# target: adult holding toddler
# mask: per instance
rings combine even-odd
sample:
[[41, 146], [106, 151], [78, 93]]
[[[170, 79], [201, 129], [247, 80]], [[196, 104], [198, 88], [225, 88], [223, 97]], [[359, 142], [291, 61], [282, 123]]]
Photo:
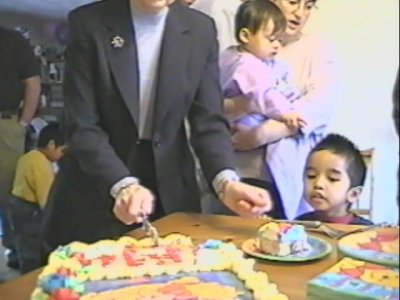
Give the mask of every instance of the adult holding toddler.
[[[279, 36], [282, 48], [275, 54], [274, 61], [282, 61], [291, 68], [285, 76], [287, 85], [283, 84], [279, 88], [293, 106], [291, 111], [299, 114], [289, 118], [269, 118], [256, 126], [249, 126], [245, 124], [235, 124], [232, 140], [237, 151], [259, 151], [259, 159], [264, 159], [267, 164], [260, 164], [260, 173], [265, 170], [267, 174], [262, 174], [258, 179], [273, 183], [277, 187], [284, 211], [283, 213], [288, 219], [292, 219], [301, 214], [308, 212], [310, 208], [303, 199], [302, 175], [308, 153], [325, 136], [325, 132], [337, 94], [335, 66], [331, 47], [321, 39], [317, 37], [303, 34], [302, 30], [309, 18], [312, 11], [315, 7], [317, 0], [301, 0], [297, 1], [285, 0], [270, 0], [279, 7], [286, 18], [287, 24], [285, 32]], [[225, 105], [226, 114], [231, 121], [248, 113], [260, 113], [268, 117], [261, 107], [246, 97], [235, 97], [226, 100]], [[267, 145], [266, 158], [259, 148]], [[243, 170], [239, 167], [240, 174], [246, 177], [253, 174], [242, 174]], [[265, 87], [269, 79], [265, 78]], [[290, 84], [293, 84], [294, 89], [290, 88]]]

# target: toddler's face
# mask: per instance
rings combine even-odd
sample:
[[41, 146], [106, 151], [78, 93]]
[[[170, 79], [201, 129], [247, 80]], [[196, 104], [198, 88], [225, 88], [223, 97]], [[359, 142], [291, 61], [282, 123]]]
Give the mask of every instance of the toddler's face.
[[308, 203], [317, 211], [334, 212], [336, 211], [342, 213], [347, 211], [348, 204], [357, 200], [358, 196], [356, 189], [350, 189], [351, 182], [347, 170], [346, 160], [342, 157], [333, 153], [328, 150], [323, 150], [312, 153], [307, 162], [304, 177], [304, 187], [305, 197]]
[[271, 58], [275, 56], [278, 52], [281, 47], [281, 44], [279, 40], [279, 37], [272, 34], [274, 30], [274, 25], [272, 21], [268, 21], [261, 29], [254, 33], [253, 33], [246, 29], [244, 31], [241, 35], [241, 39], [245, 49], [254, 55], [263, 60]]

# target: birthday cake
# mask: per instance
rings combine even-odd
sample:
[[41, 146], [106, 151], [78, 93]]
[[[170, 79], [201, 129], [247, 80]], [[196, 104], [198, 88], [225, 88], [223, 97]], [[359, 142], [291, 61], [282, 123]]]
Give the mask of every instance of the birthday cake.
[[126, 236], [116, 241], [112, 240], [104, 240], [91, 245], [76, 242], [58, 248], [50, 255], [48, 264], [39, 276], [37, 286], [32, 295], [30, 300], [148, 300], [152, 299], [167, 300], [287, 300], [287, 297], [279, 292], [275, 284], [270, 283], [266, 273], [254, 270], [254, 260], [244, 258], [242, 251], [238, 250], [234, 244], [215, 240], [209, 240], [197, 246], [193, 245], [191, 238], [178, 234], [171, 234], [159, 240], [158, 245], [154, 245], [150, 237], [138, 240]]
[[354, 259], [349, 258], [345, 258], [331, 268], [308, 283], [307, 295], [309, 300], [321, 300], [319, 299], [330, 300], [344, 299], [353, 300], [378, 300], [382, 299], [389, 300], [399, 300], [399, 268], [388, 267]]
[[284, 256], [295, 255], [301, 253], [305, 254], [312, 250], [308, 240], [308, 236], [303, 225], [295, 225], [287, 223], [273, 222], [268, 222], [260, 227], [258, 231], [259, 248], [265, 254], [284, 257]]

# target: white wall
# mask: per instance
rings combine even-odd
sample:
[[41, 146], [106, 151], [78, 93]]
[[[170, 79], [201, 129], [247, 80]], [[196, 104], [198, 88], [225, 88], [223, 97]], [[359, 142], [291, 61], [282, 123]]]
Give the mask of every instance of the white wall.
[[399, 65], [399, 0], [319, 0], [317, 9], [310, 20], [306, 31], [326, 34], [337, 44], [339, 57], [342, 69], [341, 76], [344, 92], [338, 111], [331, 124], [331, 130], [346, 135], [359, 145], [361, 149], [375, 148], [373, 179], [373, 197], [374, 201], [373, 220], [377, 222], [387, 221], [392, 222], [397, 222], [398, 216], [398, 209], [396, 203], [397, 178], [396, 174], [398, 163], [398, 141], [391, 116], [392, 106], [392, 100], [391, 96], [396, 72]]

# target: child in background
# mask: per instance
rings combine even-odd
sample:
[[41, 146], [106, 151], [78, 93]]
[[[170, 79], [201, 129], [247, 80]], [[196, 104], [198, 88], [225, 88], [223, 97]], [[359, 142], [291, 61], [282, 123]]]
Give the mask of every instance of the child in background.
[[38, 149], [32, 150], [22, 156], [18, 162], [12, 190], [11, 205], [11, 218], [17, 250], [19, 256], [20, 268], [21, 272], [25, 273], [40, 267], [40, 254], [41, 244], [40, 233], [42, 210], [46, 204], [47, 198], [55, 176], [52, 163], [58, 161], [63, 155], [66, 149], [64, 138], [56, 124], [49, 124], [40, 131], [37, 145]]
[[318, 144], [311, 152], [307, 160], [304, 175], [304, 192], [306, 201], [316, 210], [303, 215], [297, 218], [297, 220], [319, 220], [325, 222], [358, 225], [372, 225], [372, 222], [354, 214], [350, 210], [352, 204], [358, 201], [362, 191], [366, 176], [366, 166], [361, 153], [353, 143], [341, 135], [334, 134], [330, 134]]
[[253, 1], [246, 1], [240, 6], [236, 16], [236, 38], [240, 45], [230, 47], [223, 52], [220, 57], [221, 71], [221, 81], [225, 99], [242, 96], [254, 102], [254, 114], [243, 110], [243, 115], [231, 116], [230, 120], [249, 126], [257, 125], [268, 118], [284, 122], [289, 126], [296, 128], [305, 125], [305, 121], [291, 104], [301, 95], [288, 85], [288, 70], [283, 63], [274, 59], [281, 46], [279, 36], [285, 32], [286, 26], [286, 19], [280, 9], [270, 1], [255, 0]]

